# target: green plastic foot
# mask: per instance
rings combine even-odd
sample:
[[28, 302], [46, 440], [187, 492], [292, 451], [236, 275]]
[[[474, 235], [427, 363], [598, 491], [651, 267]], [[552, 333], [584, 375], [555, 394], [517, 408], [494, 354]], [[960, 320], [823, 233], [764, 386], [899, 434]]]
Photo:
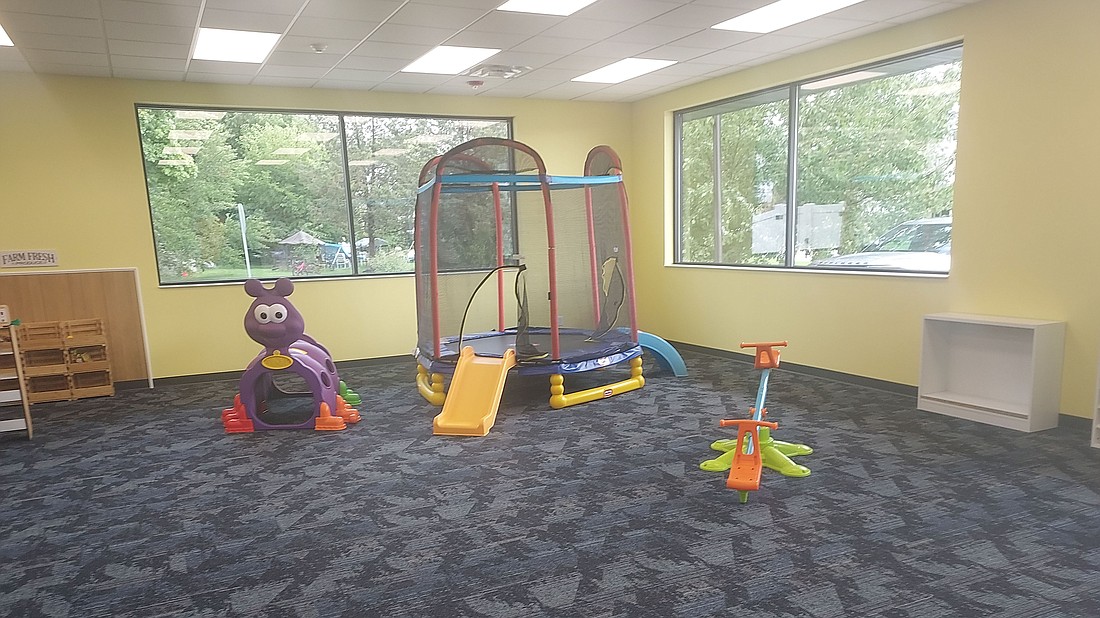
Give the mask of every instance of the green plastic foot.
[[[806, 477], [812, 472], [806, 467], [793, 462], [789, 457], [812, 454], [813, 449], [807, 445], [778, 441], [770, 438], [764, 439], [762, 431], [760, 440], [762, 465], [767, 468], [789, 477]], [[737, 441], [733, 439], [720, 439], [711, 443], [710, 449], [723, 452], [722, 456], [701, 462], [700, 468], [707, 471], [719, 472], [728, 470], [732, 464]]]
[[354, 407], [362, 404], [362, 399], [356, 392], [349, 389], [344, 381], [340, 381], [339, 386], [339, 394], [345, 401], [349, 405]]
[[749, 492], [748, 491], [744, 491], [738, 490], [740, 495], [740, 503], [743, 504], [747, 503], [748, 499]]

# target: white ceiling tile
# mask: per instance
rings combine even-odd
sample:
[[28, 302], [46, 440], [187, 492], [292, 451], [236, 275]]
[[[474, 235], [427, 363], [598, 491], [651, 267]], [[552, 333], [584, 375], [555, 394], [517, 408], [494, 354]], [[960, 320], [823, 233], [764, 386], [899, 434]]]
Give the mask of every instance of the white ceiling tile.
[[870, 22], [826, 17], [821, 17], [787, 27], [777, 32], [781, 35], [788, 36], [798, 36], [814, 38], [823, 38], [832, 37], [867, 26]]
[[315, 83], [314, 88], [321, 88], [343, 90], [366, 90], [377, 84], [375, 82], [370, 83], [352, 80], [345, 80], [324, 78], [319, 80]]
[[395, 71], [359, 70], [343, 68], [334, 68], [325, 74], [324, 79], [349, 82], [366, 83], [374, 84], [383, 81], [392, 75]]
[[331, 68], [340, 60], [340, 56], [302, 52], [281, 52], [277, 51], [272, 53], [266, 61], [265, 66], [270, 65], [296, 66], [303, 67], [322, 67], [326, 69]]
[[504, 0], [431, 0], [430, 4], [436, 4], [442, 6], [450, 6], [482, 9], [486, 11], [493, 9], [504, 3]]
[[132, 56], [126, 56], [112, 55], [110, 60], [112, 69], [120, 69], [118, 68], [164, 71], [176, 71], [182, 74], [186, 68], [187, 64], [186, 59], [155, 58]]
[[381, 22], [388, 17], [404, 3], [399, 0], [310, 0], [302, 13], [302, 17], [316, 17], [343, 20]]
[[[0, 70], [123, 76], [138, 79], [178, 79], [186, 66], [186, 81], [444, 93], [462, 96], [499, 96], [628, 101], [655, 92], [753, 66], [969, 4], [975, 0], [868, 0], [778, 32], [762, 35], [713, 30], [711, 25], [766, 4], [771, 0], [601, 0], [567, 17], [496, 11], [499, 0], [0, 0], [4, 26], [18, 47], [0, 50]], [[411, 61], [442, 43], [504, 49], [486, 63], [529, 66], [535, 70], [512, 80], [489, 79], [477, 90], [468, 89], [466, 76], [418, 76], [399, 72]], [[266, 64], [232, 63], [187, 60], [199, 23], [205, 26], [284, 33]], [[678, 64], [616, 86], [571, 82], [571, 78], [628, 56], [675, 60]], [[314, 53], [314, 43], [324, 46], [324, 53]]]
[[648, 23], [654, 25], [662, 25], [682, 27], [689, 27], [698, 29], [707, 28], [741, 14], [743, 10], [730, 8], [721, 9], [716, 7], [695, 5], [685, 5], [653, 18]]
[[882, 21], [901, 16], [914, 11], [927, 8], [939, 4], [933, 0], [864, 0], [859, 3], [827, 14], [828, 17], [868, 21]]
[[688, 47], [696, 47], [708, 50], [722, 49], [761, 36], [760, 34], [711, 29], [709, 28], [676, 40], [672, 43], [677, 46]]
[[781, 52], [804, 45], [813, 41], [813, 39], [808, 37], [791, 37], [779, 35], [772, 35], [768, 36], [762, 36], [731, 46], [731, 49], [753, 52], [763, 52], [770, 53]]
[[418, 58], [432, 49], [432, 45], [420, 44], [384, 43], [367, 40], [357, 47], [347, 59], [359, 58], [367, 60], [374, 59], [397, 59], [405, 61], [402, 67], [410, 61]]
[[532, 35], [542, 32], [563, 22], [564, 18], [556, 16], [551, 16], [500, 11], [495, 11], [488, 14], [469, 26], [469, 30], [483, 32], [501, 32]]
[[60, 63], [38, 62], [28, 61], [28, 63], [35, 72], [40, 73], [52, 73], [70, 75], [98, 77], [110, 77], [110, 70], [106, 65], [70, 64]]
[[286, 31], [292, 21], [292, 16], [277, 14], [268, 14], [238, 11], [218, 10], [207, 9], [203, 13], [200, 25], [206, 28], [226, 29], [259, 32], [276, 33], [282, 33]]
[[434, 46], [441, 43], [454, 33], [450, 30], [441, 28], [423, 27], [418, 27], [396, 24], [385, 23], [369, 36], [369, 40], [377, 42], [388, 42], [410, 44], [424, 44]]
[[112, 55], [135, 56], [154, 58], [177, 58], [186, 59], [190, 50], [190, 45], [184, 45], [138, 41], [113, 40], [109, 44], [109, 50]]
[[31, 66], [21, 57], [5, 57], [4, 55], [0, 55], [0, 72], [32, 72]]
[[306, 37], [322, 41], [327, 37], [342, 39], [354, 39], [361, 40], [369, 35], [373, 30], [379, 26], [380, 22], [353, 20], [345, 20], [315, 17], [299, 17], [293, 24], [287, 34], [295, 36]]
[[425, 84], [413, 84], [399, 83], [387, 81], [370, 88], [371, 91], [404, 93], [407, 94], [423, 94], [428, 92], [433, 86]]
[[195, 36], [195, 30], [193, 25], [185, 27], [181, 26], [173, 26], [153, 25], [114, 21], [105, 21], [103, 27], [109, 40], [121, 40], [155, 42], [190, 45]]
[[609, 60], [617, 60], [638, 55], [644, 52], [654, 49], [655, 46], [647, 43], [630, 43], [622, 42], [600, 41], [589, 45], [573, 55], [594, 58], [601, 58]]
[[574, 13], [573, 17], [586, 20], [590, 19], [634, 23], [640, 23], [670, 12], [678, 8], [683, 3], [652, 0], [600, 0]]
[[205, 10], [224, 10], [254, 12], [260, 12], [285, 15], [294, 15], [298, 13], [302, 6], [308, 4], [310, 0], [205, 0]]
[[538, 35], [536, 35], [525, 41], [512, 47], [510, 51], [523, 52], [528, 52], [552, 54], [570, 54], [589, 46], [590, 42], [579, 39], [566, 38]]
[[336, 68], [347, 69], [377, 71], [387, 71], [392, 74], [402, 69], [409, 64], [410, 60], [357, 56], [354, 55], [343, 58]]
[[[681, 62], [697, 58], [707, 53], [707, 50], [696, 47], [682, 47], [677, 44], [656, 47], [648, 50], [641, 54], [641, 57], [680, 61]], [[639, 54], [632, 54], [636, 56]]]
[[698, 29], [643, 24], [629, 29], [608, 38], [610, 42], [641, 43], [653, 46], [664, 45], [698, 32]]
[[99, 0], [103, 18], [112, 20], [139, 23], [163, 25], [176, 25], [195, 24], [198, 18], [198, 8], [193, 6], [186, 6], [125, 0]]
[[254, 85], [287, 87], [304, 88], [311, 88], [318, 80], [314, 78], [280, 77], [259, 75], [250, 82]]
[[454, 45], [506, 49], [511, 48], [531, 38], [531, 34], [526, 34], [503, 32], [489, 32], [465, 30], [446, 40], [447, 45]]
[[188, 68], [188, 77], [189, 81], [192, 73], [227, 75], [241, 75], [254, 76], [258, 71], [261, 65], [250, 63], [230, 62], [192, 59], [189, 63]]
[[361, 39], [337, 39], [325, 37], [322, 41], [314, 37], [288, 36], [281, 37], [275, 49], [276, 52], [291, 52], [316, 53], [312, 47], [315, 43], [323, 46], [323, 50], [319, 55], [335, 56], [335, 61], [354, 50], [360, 43]]
[[184, 79], [188, 82], [231, 84], [249, 84], [254, 76], [228, 73], [209, 72], [197, 71], [188, 71]]
[[51, 16], [14, 12], [5, 12], [3, 26], [16, 45], [20, 44], [19, 36], [22, 32], [39, 33], [70, 36], [85, 36], [98, 37], [103, 35], [103, 29], [100, 20], [83, 18], [56, 16]]
[[90, 53], [32, 49], [20, 49], [23, 56], [30, 64], [47, 64], [81, 66], [109, 67], [107, 53]]
[[112, 76], [117, 78], [149, 80], [164, 81], [183, 81], [185, 75], [185, 71], [166, 71], [112, 67]]
[[543, 33], [550, 36], [556, 36], [589, 40], [594, 42], [605, 40], [614, 35], [629, 29], [630, 25], [626, 23], [601, 20], [582, 20], [571, 17], [564, 22], [546, 29]]
[[486, 11], [482, 9], [444, 6], [418, 2], [409, 2], [400, 8], [394, 16], [390, 19], [389, 23], [405, 25], [440, 27], [457, 30], [467, 27], [485, 15]]
[[108, 51], [105, 43], [102, 37], [63, 36], [40, 33], [24, 33], [19, 39], [19, 47], [25, 49], [42, 49], [62, 51], [104, 53]]
[[102, 16], [98, 2], [75, 2], [71, 0], [4, 0], [2, 7], [5, 13], [10, 12], [20, 12], [36, 14], [100, 19]]
[[533, 68], [539, 68], [555, 60], [559, 56], [552, 54], [525, 52], [519, 52], [508, 50], [499, 53], [485, 60], [484, 63], [520, 66], [527, 66]]

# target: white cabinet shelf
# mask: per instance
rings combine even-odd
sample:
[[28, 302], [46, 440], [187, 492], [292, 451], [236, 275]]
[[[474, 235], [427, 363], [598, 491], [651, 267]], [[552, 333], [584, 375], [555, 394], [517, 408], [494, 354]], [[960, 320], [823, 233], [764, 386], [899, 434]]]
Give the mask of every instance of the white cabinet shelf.
[[1064, 322], [1019, 318], [951, 313], [938, 313], [924, 316], [920, 382], [918, 388], [918, 409], [1028, 432], [1052, 428], [1058, 425], [1065, 326]]
[[1094, 409], [1094, 413], [1092, 427], [1092, 431], [1091, 446], [1095, 448], [1100, 448], [1100, 378], [1098, 378], [1098, 390], [1096, 402]]

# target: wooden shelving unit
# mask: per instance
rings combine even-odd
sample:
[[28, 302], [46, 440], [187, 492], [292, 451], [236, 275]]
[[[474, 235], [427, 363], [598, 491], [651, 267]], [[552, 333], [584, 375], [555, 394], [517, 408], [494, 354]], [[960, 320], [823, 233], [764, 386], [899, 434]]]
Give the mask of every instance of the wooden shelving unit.
[[[28, 439], [33, 438], [33, 426], [28, 402], [25, 393], [25, 386], [18, 344], [13, 333], [16, 327], [0, 324], [0, 406], [4, 406], [0, 411], [0, 432], [15, 431], [27, 431]], [[7, 411], [16, 404], [22, 407], [22, 417], [14, 416]]]
[[941, 313], [924, 316], [921, 368], [917, 405], [919, 409], [1028, 432], [1056, 427], [1058, 423], [1064, 342], [1065, 323], [1056, 321], [950, 313]]
[[27, 400], [31, 403], [68, 400], [114, 394], [111, 363], [108, 350], [106, 332], [101, 319], [26, 323], [18, 331], [18, 342], [26, 380]]

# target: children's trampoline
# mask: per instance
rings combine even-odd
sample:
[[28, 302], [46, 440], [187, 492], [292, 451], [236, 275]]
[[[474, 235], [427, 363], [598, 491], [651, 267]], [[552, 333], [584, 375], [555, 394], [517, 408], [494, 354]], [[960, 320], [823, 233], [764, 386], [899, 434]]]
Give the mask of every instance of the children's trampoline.
[[[417, 198], [414, 237], [418, 330], [418, 389], [429, 402], [447, 407], [460, 391], [482, 391], [501, 386], [507, 372], [550, 375], [551, 407], [560, 408], [638, 389], [644, 384], [636, 320], [627, 200], [618, 156], [609, 146], [596, 146], [587, 156], [581, 176], [550, 176], [537, 152], [520, 142], [497, 138], [480, 138], [468, 142], [429, 162], [423, 169]], [[630, 376], [612, 383], [566, 394], [563, 375], [600, 369], [629, 361]], [[479, 377], [463, 378], [462, 358], [476, 359], [487, 367]], [[496, 400], [475, 404], [467, 393], [470, 407], [491, 404], [495, 415]], [[448, 374], [453, 376], [446, 391], [443, 382]]]

